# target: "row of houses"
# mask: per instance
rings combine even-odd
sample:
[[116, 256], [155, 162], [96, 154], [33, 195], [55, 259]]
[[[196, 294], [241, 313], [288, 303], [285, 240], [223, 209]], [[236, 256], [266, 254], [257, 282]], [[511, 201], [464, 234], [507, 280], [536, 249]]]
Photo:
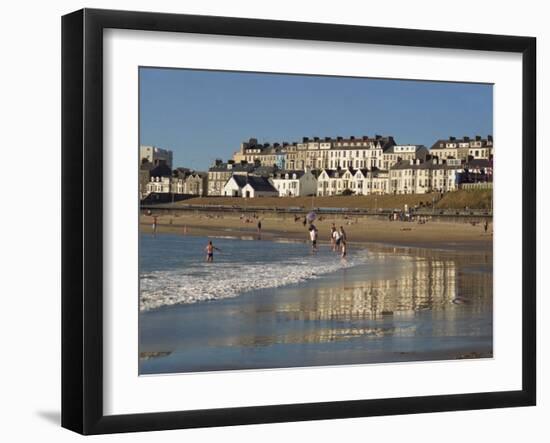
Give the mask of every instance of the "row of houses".
[[401, 194], [421, 194], [435, 192], [453, 192], [463, 183], [472, 179], [488, 182], [492, 180], [492, 167], [490, 161], [470, 159], [467, 163], [457, 159], [442, 160], [434, 157], [424, 161], [416, 160], [401, 160], [388, 171], [376, 168], [366, 169], [342, 168], [336, 169], [323, 169], [319, 171], [280, 171], [268, 177], [239, 174], [231, 176], [222, 189], [222, 195], [236, 197], [293, 196], [305, 196], [368, 195]]
[[425, 160], [428, 155], [436, 156], [442, 160], [451, 159], [491, 159], [493, 154], [493, 139], [491, 135], [484, 138], [477, 136], [472, 138], [465, 136], [459, 140], [455, 137], [438, 140], [428, 149], [425, 145], [409, 144], [398, 144], [392, 136], [375, 135], [373, 138], [366, 135], [361, 137], [351, 136], [347, 138], [341, 137], [332, 138], [304, 137], [301, 142], [262, 143], [253, 138], [241, 143], [240, 148], [233, 156], [234, 163], [239, 164], [244, 162], [251, 164], [258, 162], [263, 166], [275, 166], [282, 170], [302, 170], [309, 168], [314, 170], [343, 168], [368, 169], [375, 168], [388, 170], [401, 160]]
[[156, 166], [152, 165], [148, 160], [143, 159], [139, 171], [139, 189], [140, 199], [142, 200], [150, 194], [186, 194], [190, 195], [203, 196], [207, 195], [207, 182], [208, 176], [206, 172], [199, 172], [190, 170], [186, 168], [179, 168], [172, 170], [166, 163], [162, 162]]
[[462, 183], [477, 181], [492, 181], [493, 138], [468, 137], [439, 140], [428, 150], [424, 145], [398, 145], [392, 136], [324, 138], [304, 138], [301, 143], [259, 144], [255, 138], [241, 144], [241, 149], [228, 161], [216, 160], [206, 173], [183, 168], [171, 169], [172, 153], [166, 150], [147, 146], [141, 148], [140, 185], [140, 196], [143, 200], [150, 193], [187, 194], [201, 196], [223, 196], [256, 197], [269, 195], [288, 196], [328, 196], [344, 194], [366, 195], [375, 194], [402, 194], [455, 191]]

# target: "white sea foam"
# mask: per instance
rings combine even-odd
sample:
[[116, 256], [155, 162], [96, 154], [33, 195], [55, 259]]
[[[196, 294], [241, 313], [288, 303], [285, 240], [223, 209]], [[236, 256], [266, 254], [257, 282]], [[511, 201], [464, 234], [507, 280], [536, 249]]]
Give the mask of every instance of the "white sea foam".
[[140, 274], [140, 310], [144, 311], [174, 304], [184, 304], [235, 297], [246, 292], [259, 289], [280, 287], [313, 279], [340, 269], [357, 265], [366, 261], [367, 253], [356, 255], [351, 260], [343, 261], [337, 256], [333, 255], [323, 257], [313, 256], [297, 259], [292, 259], [283, 263], [279, 262], [272, 265], [248, 263], [225, 263], [217, 262], [208, 264], [204, 263], [188, 266], [182, 269], [159, 270]]

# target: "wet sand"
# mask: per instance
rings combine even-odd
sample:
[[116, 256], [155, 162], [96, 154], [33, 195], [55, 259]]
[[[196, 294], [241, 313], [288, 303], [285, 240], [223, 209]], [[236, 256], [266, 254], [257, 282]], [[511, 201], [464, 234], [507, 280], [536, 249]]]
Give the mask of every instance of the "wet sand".
[[[424, 224], [413, 222], [391, 221], [376, 217], [362, 217], [327, 216], [314, 222], [319, 231], [319, 242], [328, 242], [332, 223], [338, 227], [343, 226], [350, 242], [357, 244], [381, 243], [393, 245], [432, 248], [475, 250], [492, 250], [492, 223], [486, 233], [482, 223], [472, 224], [468, 222], [446, 221], [429, 221]], [[295, 221], [292, 214], [262, 215], [257, 219], [248, 216], [249, 222], [245, 222], [247, 217], [241, 218], [239, 214], [227, 214], [182, 212], [178, 214], [158, 214], [157, 223], [157, 232], [213, 237], [230, 236], [245, 238], [256, 238], [258, 234], [257, 224], [259, 219], [262, 225], [261, 236], [263, 240], [283, 239], [308, 240], [307, 229], [303, 224], [302, 219]], [[153, 217], [146, 215], [140, 215], [140, 231], [145, 232], [152, 232]]]
[[374, 247], [368, 249], [373, 258], [367, 264], [340, 270], [317, 279], [283, 287], [251, 291], [235, 298], [166, 307], [140, 313], [140, 373], [144, 374], [357, 364], [439, 360], [492, 357], [492, 255], [490, 251], [483, 252]]

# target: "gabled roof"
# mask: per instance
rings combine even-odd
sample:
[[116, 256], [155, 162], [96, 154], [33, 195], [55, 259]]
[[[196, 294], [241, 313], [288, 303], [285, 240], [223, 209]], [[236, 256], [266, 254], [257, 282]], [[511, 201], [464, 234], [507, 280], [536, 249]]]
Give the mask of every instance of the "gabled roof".
[[269, 180], [264, 177], [260, 177], [250, 176], [246, 177], [246, 181], [245, 186], [250, 185], [255, 191], [266, 192], [271, 192], [278, 193], [277, 189], [275, 189]]
[[238, 175], [233, 175], [229, 180], [233, 179], [238, 186], [242, 189], [247, 185], [250, 185], [255, 191], [266, 192], [278, 192], [272, 185], [267, 178], [263, 177], [252, 176]]
[[355, 176], [356, 171], [355, 169], [349, 168], [339, 169], [323, 169], [324, 172], [326, 172], [329, 178], [341, 178], [344, 174], [345, 173], [349, 171], [353, 177], [354, 174]]

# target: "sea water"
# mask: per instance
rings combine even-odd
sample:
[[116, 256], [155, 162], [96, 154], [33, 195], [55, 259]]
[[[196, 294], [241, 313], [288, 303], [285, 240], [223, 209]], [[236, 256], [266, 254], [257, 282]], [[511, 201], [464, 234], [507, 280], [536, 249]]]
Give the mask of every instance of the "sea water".
[[314, 254], [308, 242], [277, 242], [254, 239], [211, 238], [215, 247], [214, 263], [205, 263], [207, 238], [161, 234], [156, 236], [144, 234], [140, 240], [140, 316], [139, 326], [140, 374], [153, 374], [224, 370], [272, 368], [491, 357], [493, 341], [492, 327], [493, 285], [492, 254], [490, 250], [444, 250], [389, 247], [374, 244], [365, 249], [349, 242], [349, 255], [345, 261], [326, 244], [322, 244]]
[[[235, 297], [253, 290], [285, 286], [317, 278], [344, 268], [348, 268], [366, 263], [369, 252], [365, 249], [357, 249], [344, 260], [326, 244], [314, 252], [308, 243], [293, 241], [263, 241], [253, 237], [249, 240], [229, 238], [211, 238], [164, 234], [160, 235], [141, 234], [139, 255], [140, 263], [140, 310], [144, 311], [170, 305], [191, 303]], [[206, 263], [206, 247], [210, 239], [214, 243], [214, 262]]]

